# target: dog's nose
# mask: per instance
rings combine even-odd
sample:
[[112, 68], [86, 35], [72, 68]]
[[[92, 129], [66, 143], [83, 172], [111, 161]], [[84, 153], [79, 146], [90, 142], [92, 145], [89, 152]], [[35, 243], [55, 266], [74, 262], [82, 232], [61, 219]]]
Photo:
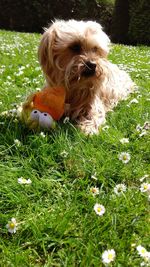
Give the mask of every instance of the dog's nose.
[[91, 61], [87, 61], [86, 63], [85, 61], [85, 68], [83, 72], [83, 75], [86, 76], [91, 76], [95, 74], [96, 67], [96, 63]]

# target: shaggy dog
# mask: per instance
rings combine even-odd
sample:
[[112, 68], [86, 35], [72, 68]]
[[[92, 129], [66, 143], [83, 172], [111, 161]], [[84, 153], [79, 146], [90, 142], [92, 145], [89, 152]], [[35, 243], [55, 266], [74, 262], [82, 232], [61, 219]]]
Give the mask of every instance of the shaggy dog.
[[64, 86], [66, 91], [65, 112], [66, 116], [69, 116], [71, 120], [75, 121], [77, 124], [85, 133], [90, 134], [97, 133], [101, 124], [105, 122], [105, 115], [107, 111], [112, 109], [120, 99], [125, 99], [132, 90], [134, 85], [128, 74], [124, 71], [120, 70], [117, 66], [109, 62], [107, 58], [109, 51], [110, 41], [107, 35], [103, 31], [101, 25], [95, 22], [89, 21], [86, 22], [82, 21], [68, 20], [70, 21], [57, 20], [47, 29], [45, 29], [39, 48], [39, 60], [46, 78], [47, 84], [50, 86]]

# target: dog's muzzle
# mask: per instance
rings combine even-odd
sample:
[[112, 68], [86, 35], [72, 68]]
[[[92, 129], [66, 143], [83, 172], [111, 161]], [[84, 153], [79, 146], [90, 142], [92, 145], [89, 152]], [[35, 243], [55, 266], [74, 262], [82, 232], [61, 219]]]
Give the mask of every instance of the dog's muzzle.
[[87, 61], [86, 63], [85, 61], [85, 66], [83, 72], [82, 70], [82, 75], [86, 77], [89, 77], [94, 75], [96, 70], [96, 63], [95, 62]]

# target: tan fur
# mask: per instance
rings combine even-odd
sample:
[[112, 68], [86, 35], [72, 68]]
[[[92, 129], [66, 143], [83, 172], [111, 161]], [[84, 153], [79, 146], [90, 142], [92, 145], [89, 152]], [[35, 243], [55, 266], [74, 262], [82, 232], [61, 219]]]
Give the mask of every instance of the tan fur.
[[[119, 70], [119, 68], [108, 61], [107, 57], [109, 50], [110, 41], [107, 35], [103, 31], [101, 25], [95, 22], [90, 21], [86, 22], [73, 20], [65, 21], [60, 20], [53, 23], [43, 34], [39, 48], [39, 60], [46, 78], [48, 85], [53, 86], [64, 86], [66, 89], [66, 99], [67, 109], [66, 114], [79, 125], [82, 130], [88, 134], [98, 133], [99, 126], [105, 122], [105, 113], [113, 107], [120, 99], [124, 99], [131, 92], [134, 85], [128, 74], [123, 71]], [[85, 69], [87, 69], [87, 61], [96, 64], [96, 69], [94, 74], [86, 77], [83, 74]], [[80, 51], [74, 51], [74, 45], [80, 45]]]

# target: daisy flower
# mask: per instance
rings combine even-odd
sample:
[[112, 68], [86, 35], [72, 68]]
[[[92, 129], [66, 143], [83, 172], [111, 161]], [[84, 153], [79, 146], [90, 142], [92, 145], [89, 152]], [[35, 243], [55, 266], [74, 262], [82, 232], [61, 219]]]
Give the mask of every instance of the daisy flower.
[[21, 98], [23, 96], [21, 95], [16, 95], [16, 98]]
[[90, 193], [94, 194], [92, 195], [95, 196], [99, 194], [99, 188], [95, 187], [91, 187], [90, 189]]
[[17, 110], [18, 109], [15, 108], [11, 109], [8, 111], [10, 116], [15, 116], [17, 114]]
[[20, 147], [21, 146], [21, 142], [17, 139], [16, 140], [15, 138], [14, 143], [17, 147]]
[[124, 184], [117, 184], [114, 188], [114, 193], [118, 195], [119, 195], [126, 191], [126, 185]]
[[113, 262], [116, 256], [116, 254], [114, 250], [115, 249], [109, 249], [111, 250], [107, 250], [102, 253], [102, 261], [104, 264], [108, 264], [112, 262], [112, 260]]
[[6, 111], [1, 112], [1, 115], [4, 116], [9, 117], [10, 115], [9, 111], [8, 110]]
[[143, 128], [146, 130], [150, 130], [150, 121], [146, 121], [144, 124]]
[[60, 155], [65, 158], [68, 156], [68, 152], [66, 152], [65, 150], [61, 152]]
[[119, 140], [121, 141], [120, 142], [123, 144], [129, 143], [129, 139], [127, 138], [123, 138]]
[[15, 218], [12, 218], [8, 223], [6, 226], [6, 227], [8, 230], [8, 232], [12, 233], [10, 234], [16, 233], [17, 227], [17, 223]]
[[26, 179], [22, 177], [21, 177], [19, 178], [18, 179], [18, 183], [21, 184], [31, 184], [33, 182], [29, 179]]
[[97, 203], [94, 205], [94, 211], [95, 211], [97, 215], [102, 216], [105, 212], [105, 207], [104, 206]]
[[142, 131], [139, 135], [139, 137], [141, 137], [145, 135], [147, 135], [147, 131], [146, 130], [142, 130]]
[[140, 102], [135, 98], [131, 100], [129, 104], [134, 104], [132, 103], [138, 104]]
[[137, 96], [138, 99], [142, 97], [142, 95], [140, 94], [138, 95]]
[[141, 192], [150, 192], [150, 184], [148, 183], [142, 183], [140, 189]]
[[140, 246], [136, 246], [138, 247], [136, 248], [138, 252], [141, 257], [145, 258], [147, 254], [147, 251], [143, 246], [139, 245]]
[[37, 92], [41, 91], [41, 88], [37, 87], [36, 90]]
[[145, 262], [141, 262], [140, 265], [141, 267], [144, 266], [145, 266]]
[[45, 132], [40, 132], [40, 136], [44, 138], [47, 136], [43, 133]]
[[129, 162], [131, 158], [130, 154], [126, 152], [123, 152], [119, 154], [119, 160], [121, 160], [124, 164], [125, 162], [125, 164]]

